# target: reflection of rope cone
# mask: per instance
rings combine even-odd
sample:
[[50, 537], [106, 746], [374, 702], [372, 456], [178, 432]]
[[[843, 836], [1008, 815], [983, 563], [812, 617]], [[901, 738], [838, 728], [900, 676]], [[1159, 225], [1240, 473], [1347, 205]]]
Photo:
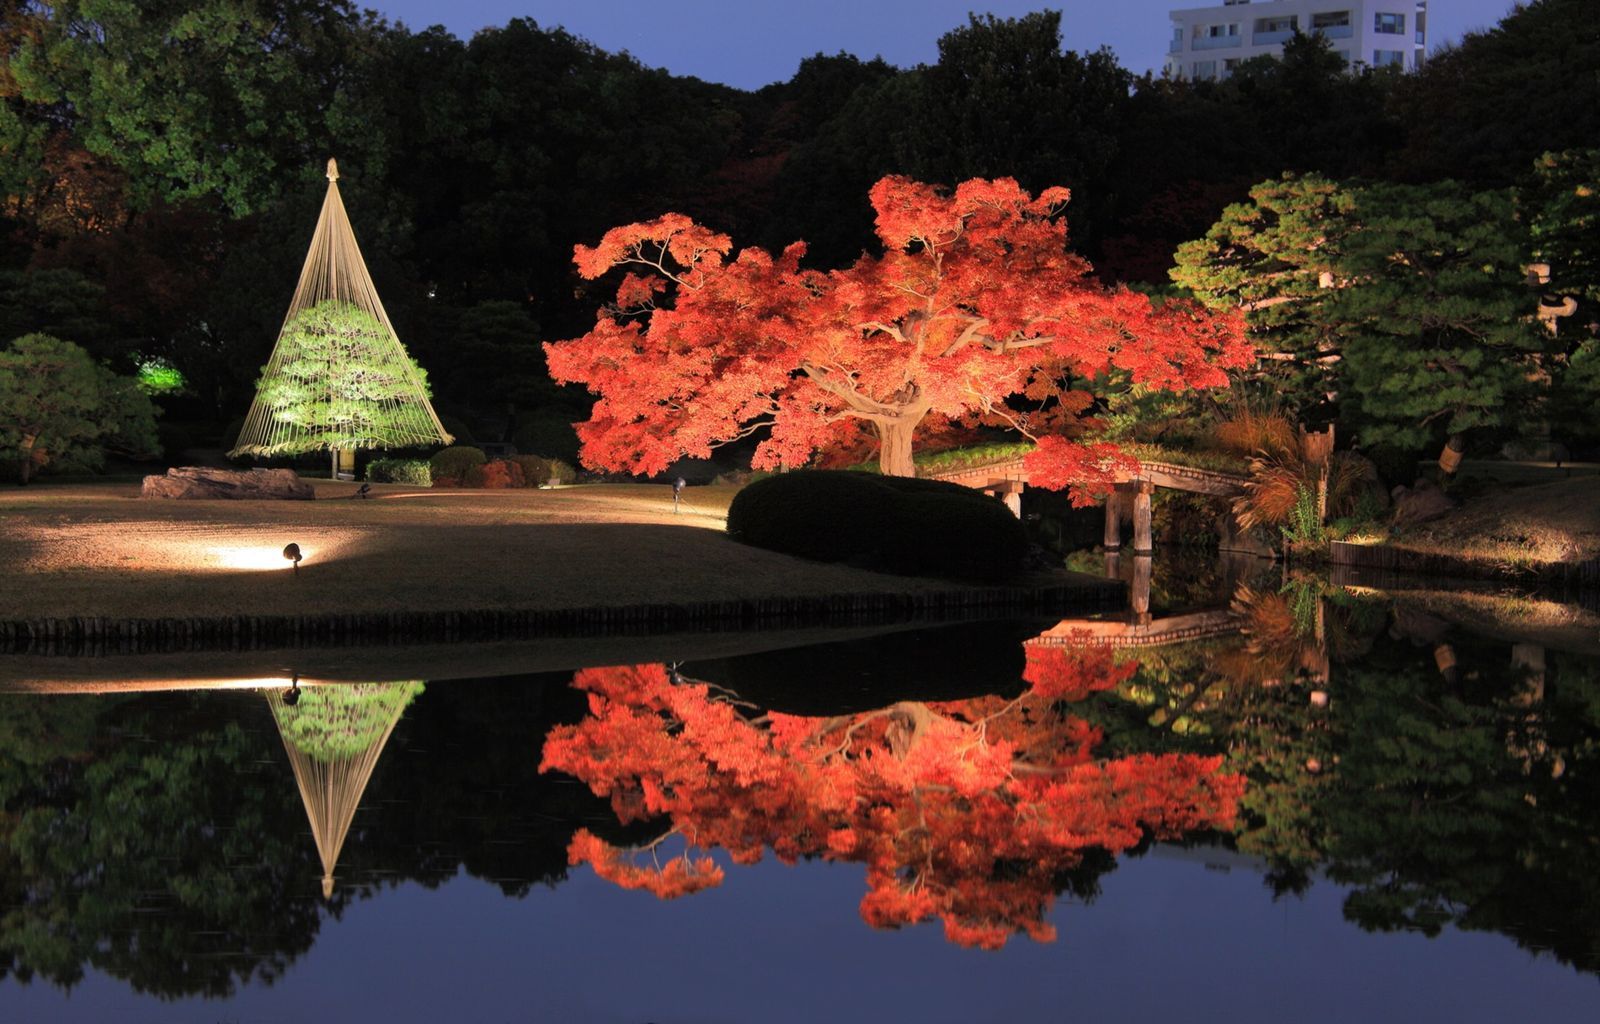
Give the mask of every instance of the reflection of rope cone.
[[322, 879], [323, 898], [331, 898], [334, 886], [334, 871], [342, 846], [380, 755], [407, 706], [422, 689], [420, 681], [322, 686], [300, 690], [298, 703], [287, 702], [281, 690], [269, 694], [269, 701], [305, 806], [324, 872]]

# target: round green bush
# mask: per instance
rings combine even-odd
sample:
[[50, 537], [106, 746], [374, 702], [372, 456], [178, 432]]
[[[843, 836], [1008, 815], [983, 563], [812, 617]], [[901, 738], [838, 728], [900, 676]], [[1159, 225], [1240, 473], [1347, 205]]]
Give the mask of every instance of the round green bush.
[[366, 468], [366, 479], [372, 482], [405, 484], [422, 487], [431, 487], [432, 475], [429, 462], [421, 459], [381, 458], [370, 461]]
[[483, 465], [487, 460], [483, 451], [477, 447], [453, 446], [441, 450], [430, 458], [429, 463], [431, 479], [436, 480], [442, 479], [463, 480], [471, 469]]
[[751, 545], [816, 560], [848, 562], [905, 573], [988, 579], [1003, 577], [1020, 569], [1029, 545], [1023, 525], [997, 500], [972, 489], [939, 481], [888, 477], [849, 471], [799, 471], [755, 481], [736, 496], [729, 510], [728, 531], [734, 538]]

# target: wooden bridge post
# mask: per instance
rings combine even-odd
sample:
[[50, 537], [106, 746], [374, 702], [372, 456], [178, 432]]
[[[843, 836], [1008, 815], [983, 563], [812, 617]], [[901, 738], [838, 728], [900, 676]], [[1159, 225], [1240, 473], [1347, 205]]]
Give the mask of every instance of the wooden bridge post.
[[1121, 514], [1121, 505], [1119, 493], [1115, 488], [1106, 493], [1105, 504], [1105, 519], [1103, 539], [1103, 546], [1106, 551], [1117, 551], [1122, 547], [1120, 518]]
[[1137, 555], [1134, 559], [1133, 576], [1129, 592], [1131, 607], [1137, 623], [1142, 625], [1150, 623], [1150, 595], [1153, 572], [1153, 558], [1148, 555]]
[[1140, 481], [1134, 497], [1133, 511], [1134, 533], [1133, 550], [1136, 555], [1147, 555], [1153, 552], [1151, 499], [1154, 487], [1149, 481]]

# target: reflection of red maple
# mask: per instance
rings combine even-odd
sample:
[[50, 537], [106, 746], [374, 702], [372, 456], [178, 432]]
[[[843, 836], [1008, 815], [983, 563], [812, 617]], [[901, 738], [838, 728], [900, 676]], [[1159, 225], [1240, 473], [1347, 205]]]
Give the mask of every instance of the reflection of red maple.
[[[938, 916], [952, 942], [996, 949], [1019, 930], [1042, 942], [1055, 934], [1045, 920], [1059, 874], [1078, 866], [1086, 849], [1126, 850], [1149, 832], [1159, 837], [1230, 825], [1244, 781], [1220, 772], [1221, 758], [1171, 755], [1095, 759], [1099, 730], [1068, 712], [1065, 702], [1114, 685], [1134, 668], [1059, 648], [1029, 648], [1028, 691], [1013, 700], [996, 697], [937, 703], [903, 702], [877, 711], [823, 719], [776, 714], [750, 718], [713, 686], [671, 680], [662, 665], [584, 670], [574, 684], [589, 693], [590, 719], [554, 730], [546, 741], [542, 768], [569, 772], [609, 799], [623, 822], [664, 816], [692, 847], [725, 849], [736, 863], [754, 863], [768, 847], [784, 862], [810, 857], [865, 863], [869, 888], [860, 912], [875, 927], [895, 927]], [[662, 867], [643, 866], [584, 830], [568, 850], [572, 863], [591, 863], [602, 877], [669, 898], [718, 884], [723, 874], [708, 858], [679, 857]]]

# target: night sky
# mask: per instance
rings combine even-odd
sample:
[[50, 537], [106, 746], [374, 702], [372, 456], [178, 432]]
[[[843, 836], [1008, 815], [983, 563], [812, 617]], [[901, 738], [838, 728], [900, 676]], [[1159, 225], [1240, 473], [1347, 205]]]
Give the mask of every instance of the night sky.
[[[542, 26], [561, 26], [609, 51], [627, 50], [647, 65], [665, 67], [673, 72], [750, 89], [790, 77], [803, 57], [843, 50], [865, 57], [879, 55], [902, 67], [936, 60], [938, 36], [963, 23], [973, 9], [1011, 17], [1049, 6], [1046, 0], [899, 0], [639, 0], [456, 0], [445, 5], [432, 0], [365, 0], [383, 14], [415, 30], [440, 23], [460, 38], [518, 16], [531, 17]], [[1068, 49], [1087, 51], [1108, 44], [1125, 66], [1137, 72], [1159, 67], [1170, 35], [1169, 9], [1205, 5], [1171, 0], [1061, 0], [1064, 42]], [[1509, 0], [1431, 0], [1430, 47], [1457, 41], [1467, 30], [1491, 27], [1511, 6]]]

